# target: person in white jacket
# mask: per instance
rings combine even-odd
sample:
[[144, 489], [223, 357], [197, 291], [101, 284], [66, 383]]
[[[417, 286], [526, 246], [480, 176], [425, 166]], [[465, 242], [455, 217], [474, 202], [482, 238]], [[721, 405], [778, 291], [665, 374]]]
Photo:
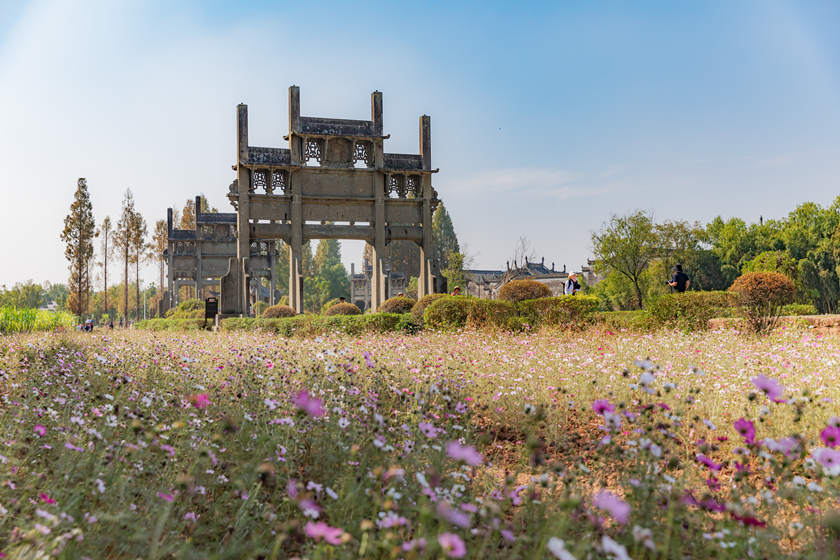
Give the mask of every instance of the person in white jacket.
[[564, 295], [575, 295], [581, 288], [580, 284], [577, 281], [577, 274], [573, 272], [569, 276], [565, 284], [564, 289]]

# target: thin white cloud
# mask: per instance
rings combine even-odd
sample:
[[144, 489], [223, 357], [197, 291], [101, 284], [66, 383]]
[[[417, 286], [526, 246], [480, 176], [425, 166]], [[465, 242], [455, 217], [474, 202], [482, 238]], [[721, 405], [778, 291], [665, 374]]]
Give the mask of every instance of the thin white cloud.
[[547, 168], [502, 168], [487, 171], [461, 178], [441, 180], [441, 184], [445, 186], [452, 185], [452, 191], [459, 195], [469, 195], [477, 193], [496, 194], [515, 193], [521, 196], [559, 200], [597, 196], [608, 192], [608, 188], [567, 170]]

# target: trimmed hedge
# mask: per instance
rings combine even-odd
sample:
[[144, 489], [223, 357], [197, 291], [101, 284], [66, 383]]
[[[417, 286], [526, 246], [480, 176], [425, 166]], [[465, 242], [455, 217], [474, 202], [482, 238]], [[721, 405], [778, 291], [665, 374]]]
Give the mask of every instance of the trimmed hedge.
[[159, 318], [158, 318], [142, 320], [135, 323], [135, 328], [140, 329], [156, 331], [172, 331], [195, 330], [210, 330], [214, 325], [214, 321], [210, 320], [198, 319]]
[[270, 306], [267, 302], [263, 301], [258, 301], [253, 304], [253, 309], [255, 316], [262, 316], [265, 312]]
[[173, 309], [168, 310], [165, 315], [165, 318], [176, 319], [193, 319], [204, 318], [205, 309], [205, 305], [202, 300], [193, 298], [180, 303]]
[[426, 308], [433, 302], [445, 297], [449, 294], [437, 293], [435, 294], [429, 294], [419, 299], [411, 309], [411, 315], [417, 324], [422, 325], [424, 321], [424, 313]]
[[220, 321], [220, 329], [226, 331], [244, 330], [249, 331], [269, 331], [286, 337], [299, 336], [305, 337], [321, 335], [332, 332], [341, 332], [351, 335], [356, 335], [368, 332], [416, 332], [417, 326], [413, 322], [409, 314], [400, 314], [376, 313], [375, 314], [326, 316], [320, 315], [299, 315], [294, 317], [273, 319], [256, 318], [230, 318]]
[[552, 297], [552, 292], [548, 286], [535, 280], [525, 279], [513, 280], [505, 284], [500, 288], [498, 293], [499, 299], [516, 302], [533, 299]]
[[591, 296], [576, 295], [571, 296], [547, 297], [522, 301], [517, 304], [518, 312], [531, 326], [563, 326], [571, 328], [580, 328], [592, 322], [593, 314], [598, 309], [599, 301], [597, 297]]
[[395, 296], [384, 301], [378, 310], [378, 312], [387, 313], [399, 313], [397, 314], [409, 313], [417, 302], [413, 299], [405, 296]]
[[359, 315], [363, 312], [354, 303], [345, 302], [333, 305], [324, 312], [324, 315], [329, 316], [343, 315], [347, 316], [352, 315]]
[[635, 331], [648, 331], [655, 328], [649, 314], [644, 310], [629, 310], [623, 311], [594, 312], [593, 318], [598, 328], [605, 330], [618, 331], [625, 329]]
[[795, 303], [782, 306], [781, 311], [781, 316], [792, 316], [815, 315], [819, 314], [818, 311], [814, 305], [809, 303], [808, 304]]
[[259, 317], [270, 319], [288, 317], [292, 317], [298, 315], [293, 308], [287, 305], [281, 304], [277, 304], [266, 309]]
[[680, 293], [674, 293], [661, 296], [648, 304], [646, 309], [652, 325], [685, 330], [702, 330], [708, 328], [708, 321], [713, 318], [731, 315], [733, 306], [737, 303], [733, 293], [722, 291], [691, 291]]
[[572, 328], [578, 328], [590, 323], [592, 315], [598, 306], [597, 298], [586, 296], [570, 296], [542, 298], [524, 301], [517, 304], [509, 301], [480, 299], [467, 296], [452, 296], [436, 300], [427, 307], [424, 313], [424, 323], [428, 328], [447, 330], [464, 327], [479, 328], [500, 328], [515, 331], [543, 326], [564, 326]]

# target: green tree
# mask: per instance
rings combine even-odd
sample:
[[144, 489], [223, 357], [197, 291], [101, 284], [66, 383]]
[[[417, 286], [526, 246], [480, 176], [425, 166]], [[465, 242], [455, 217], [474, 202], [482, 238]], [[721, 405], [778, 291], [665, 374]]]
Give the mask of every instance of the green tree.
[[447, 286], [447, 290], [452, 290], [456, 286], [461, 287], [462, 292], [466, 294], [466, 285], [463, 268], [464, 259], [464, 255], [458, 252], [450, 252], [446, 257], [447, 266], [441, 271], [441, 275], [446, 279]]
[[104, 308], [108, 309], [108, 262], [113, 252], [113, 226], [110, 217], [106, 215], [97, 233], [101, 241], [101, 248], [102, 258], [101, 265], [103, 269], [103, 280], [104, 286], [103, 290], [104, 302]]
[[64, 221], [64, 228], [60, 238], [66, 243], [65, 256], [69, 262], [70, 275], [68, 284], [71, 295], [69, 306], [71, 312], [77, 315], [82, 315], [87, 312], [89, 295], [91, 286], [90, 282], [89, 265], [94, 253], [93, 240], [96, 234], [92, 207], [85, 178], [79, 178], [73, 202], [70, 207], [70, 211]]
[[132, 261], [135, 265], [135, 284], [137, 319], [141, 318], [139, 271], [140, 263], [148, 256], [146, 243], [147, 227], [146, 222], [142, 215], [137, 211], [135, 211], [132, 218], [131, 225], [131, 239]]
[[154, 230], [149, 248], [149, 257], [157, 261], [159, 268], [159, 293], [163, 294], [166, 285], [165, 278], [165, 266], [166, 260], [164, 253], [168, 246], [168, 232], [166, 220], [161, 219], [156, 221]]
[[433, 246], [431, 258], [434, 263], [437, 263], [441, 270], [448, 268], [448, 256], [451, 254], [461, 254], [461, 248], [450, 215], [441, 201], [436, 209], [432, 218], [432, 226]]
[[123, 315], [123, 320], [127, 323], [129, 306], [128, 298], [129, 280], [129, 265], [131, 261], [132, 248], [133, 244], [133, 235], [135, 207], [134, 203], [133, 194], [129, 188], [124, 194], [120, 219], [114, 232], [114, 244], [122, 256], [124, 268], [123, 273], [121, 311]]
[[41, 286], [30, 279], [22, 283], [16, 283], [10, 291], [4, 288], [0, 292], [0, 306], [12, 306], [20, 309], [37, 308], [44, 300], [44, 291]]
[[626, 216], [613, 215], [610, 221], [603, 226], [601, 230], [592, 235], [594, 254], [599, 268], [618, 273], [628, 279], [633, 286], [638, 308], [643, 308], [643, 301], [641, 280], [651, 261], [657, 255], [658, 241], [652, 220], [648, 214], [640, 211]]

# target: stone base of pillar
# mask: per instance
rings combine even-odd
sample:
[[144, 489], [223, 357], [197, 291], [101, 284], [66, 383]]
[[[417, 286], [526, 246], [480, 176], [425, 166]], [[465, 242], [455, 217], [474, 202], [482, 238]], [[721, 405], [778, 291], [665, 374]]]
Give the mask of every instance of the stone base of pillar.
[[219, 309], [221, 314], [231, 316], [239, 316], [245, 313], [242, 294], [243, 294], [245, 285], [245, 263], [240, 259], [233, 257], [229, 259], [228, 272], [221, 279], [221, 288]]

